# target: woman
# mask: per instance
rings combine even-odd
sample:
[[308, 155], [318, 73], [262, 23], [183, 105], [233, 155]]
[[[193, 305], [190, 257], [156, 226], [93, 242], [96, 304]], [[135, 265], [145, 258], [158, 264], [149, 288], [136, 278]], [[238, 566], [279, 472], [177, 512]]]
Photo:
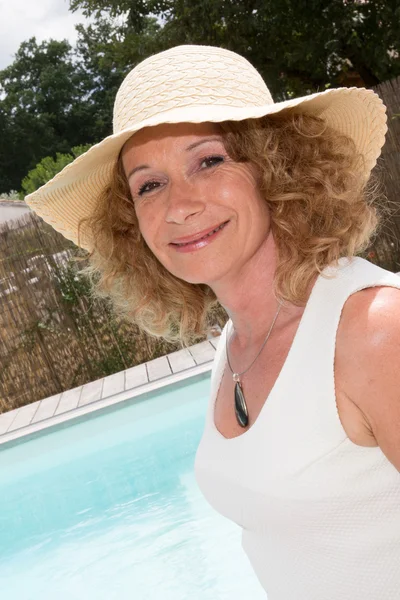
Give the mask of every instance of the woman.
[[99, 289], [112, 297], [118, 310], [155, 335], [186, 342], [205, 331], [208, 316], [217, 298], [231, 317], [222, 334], [213, 370], [211, 397], [203, 436], [196, 458], [196, 478], [207, 499], [217, 510], [243, 527], [243, 546], [270, 600], [395, 600], [400, 588], [400, 374], [396, 366], [400, 358], [400, 278], [355, 256], [367, 245], [379, 222], [368, 181], [382, 146], [386, 129], [384, 106], [373, 92], [360, 89], [338, 89], [274, 105], [260, 74], [243, 58], [229, 51], [211, 47], [180, 46], [146, 59], [127, 76], [117, 95], [114, 113], [114, 134], [77, 159], [49, 183], [26, 199], [29, 205], [60, 232], [90, 251], [92, 273], [99, 275]]

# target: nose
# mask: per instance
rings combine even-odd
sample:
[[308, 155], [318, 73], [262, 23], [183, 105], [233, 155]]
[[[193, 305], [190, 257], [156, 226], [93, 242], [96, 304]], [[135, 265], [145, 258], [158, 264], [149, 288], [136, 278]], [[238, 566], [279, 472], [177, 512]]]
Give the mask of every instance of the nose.
[[195, 186], [191, 185], [187, 182], [183, 183], [179, 182], [179, 184], [175, 183], [170, 185], [167, 208], [165, 218], [167, 223], [183, 224], [192, 218], [201, 214], [205, 208], [205, 203], [201, 195]]

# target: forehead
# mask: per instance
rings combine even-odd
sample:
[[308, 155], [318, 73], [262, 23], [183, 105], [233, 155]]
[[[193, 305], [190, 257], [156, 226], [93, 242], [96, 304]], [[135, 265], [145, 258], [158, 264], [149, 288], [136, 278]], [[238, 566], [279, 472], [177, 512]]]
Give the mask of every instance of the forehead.
[[138, 149], [142, 149], [147, 146], [159, 145], [160, 143], [169, 144], [189, 143], [192, 141], [220, 133], [219, 125], [215, 123], [179, 123], [175, 124], [163, 124], [152, 127], [147, 127], [134, 134], [125, 144], [122, 151], [122, 155], [131, 150]]

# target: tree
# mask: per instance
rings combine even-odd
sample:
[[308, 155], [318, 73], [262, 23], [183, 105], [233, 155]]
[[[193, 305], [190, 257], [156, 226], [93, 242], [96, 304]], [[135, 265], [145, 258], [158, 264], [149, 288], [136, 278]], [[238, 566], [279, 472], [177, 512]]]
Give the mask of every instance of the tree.
[[[72, 147], [82, 144], [96, 142], [96, 133], [93, 125], [97, 105], [87, 100], [93, 84], [88, 74], [83, 68], [68, 42], [50, 40], [39, 44], [34, 38], [22, 43], [12, 64], [0, 73], [0, 190], [6, 192], [12, 189], [21, 189], [21, 179], [44, 157], [69, 152]], [[104, 134], [104, 126], [98, 138]]]
[[153, 43], [160, 28], [152, 17], [147, 18], [143, 26], [140, 34], [126, 28], [124, 23], [113, 22], [99, 15], [93, 24], [86, 27], [82, 25], [77, 25], [78, 37], [76, 51], [82, 66], [93, 85], [87, 98], [96, 108], [93, 123], [93, 137], [100, 140], [104, 131], [111, 133], [113, 107], [116, 93], [128, 70], [158, 48]]
[[276, 98], [281, 99], [292, 95], [349, 83], [368, 87], [400, 74], [400, 6], [398, 0], [300, 0], [244, 0], [240, 2], [227, 0], [70, 0], [71, 10], [82, 9], [86, 15], [104, 18], [104, 14], [115, 20], [124, 14], [124, 34], [126, 38], [132, 33], [141, 34], [148, 18], [156, 16], [158, 23], [164, 23], [155, 34], [154, 47], [167, 48], [180, 43], [212, 44], [231, 49], [244, 55], [256, 66], [268, 82]]

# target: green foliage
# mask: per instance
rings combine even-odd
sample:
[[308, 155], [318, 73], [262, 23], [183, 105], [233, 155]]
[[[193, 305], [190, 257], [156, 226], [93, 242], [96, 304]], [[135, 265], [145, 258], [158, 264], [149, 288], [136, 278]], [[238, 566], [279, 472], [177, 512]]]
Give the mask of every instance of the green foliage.
[[155, 16], [164, 25], [154, 32], [153, 47], [166, 48], [183, 43], [211, 44], [231, 49], [244, 55], [256, 66], [266, 79], [277, 99], [349, 82], [371, 86], [400, 74], [400, 6], [398, 0], [265, 0], [246, 0], [239, 2], [232, 0], [149, 0], [70, 0], [71, 10], [80, 9], [99, 21], [107, 17], [115, 20], [122, 15], [126, 15], [123, 26], [119, 26], [122, 45], [133, 35], [146, 32], [147, 19]]
[[15, 190], [11, 190], [10, 192], [6, 193], [0, 193], [0, 199], [11, 201], [20, 201], [20, 194]]
[[63, 302], [67, 307], [78, 306], [80, 298], [90, 298], [91, 294], [91, 289], [89, 279], [79, 272], [77, 268], [71, 260], [63, 267], [58, 269], [54, 280], [54, 284], [60, 293]]
[[50, 40], [38, 44], [35, 37], [21, 44], [12, 64], [0, 72], [0, 188], [6, 192], [12, 189], [21, 189], [21, 181], [44, 157], [68, 153], [76, 146], [94, 142], [108, 133], [110, 124], [95, 131], [97, 106], [90, 98], [91, 90], [95, 87], [95, 83], [68, 42]]
[[63, 154], [57, 153], [55, 158], [48, 156], [41, 160], [36, 167], [29, 172], [27, 176], [23, 179], [22, 184], [23, 196], [32, 193], [51, 179], [67, 165], [80, 155], [87, 151], [90, 147], [90, 145], [83, 145], [72, 148], [71, 154]]

